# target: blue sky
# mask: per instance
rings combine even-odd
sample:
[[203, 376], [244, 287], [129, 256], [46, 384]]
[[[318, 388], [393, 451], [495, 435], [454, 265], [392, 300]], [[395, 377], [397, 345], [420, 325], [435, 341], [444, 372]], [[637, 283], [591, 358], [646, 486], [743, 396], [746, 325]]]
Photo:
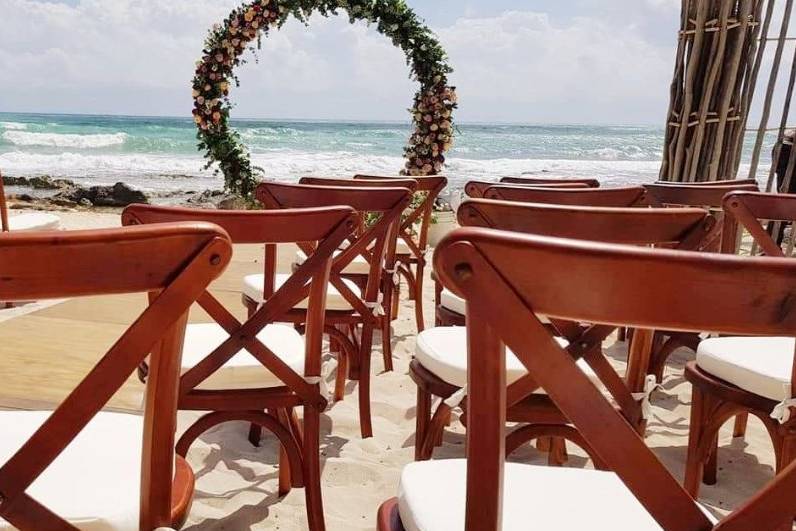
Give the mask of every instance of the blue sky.
[[[449, 53], [461, 102], [459, 121], [659, 124], [664, 121], [679, 13], [680, 0], [408, 0], [410, 4], [436, 32]], [[190, 109], [190, 78], [207, 28], [225, 16], [238, 2], [231, 0], [0, 0], [0, 82], [3, 86], [0, 112], [61, 112], [162, 115], [187, 115]], [[408, 78], [402, 55], [387, 40], [362, 24], [352, 26], [342, 19], [315, 18], [307, 28], [294, 21], [265, 41], [258, 65], [252, 62], [239, 70], [242, 86], [234, 91], [237, 117], [404, 120], [415, 86]]]

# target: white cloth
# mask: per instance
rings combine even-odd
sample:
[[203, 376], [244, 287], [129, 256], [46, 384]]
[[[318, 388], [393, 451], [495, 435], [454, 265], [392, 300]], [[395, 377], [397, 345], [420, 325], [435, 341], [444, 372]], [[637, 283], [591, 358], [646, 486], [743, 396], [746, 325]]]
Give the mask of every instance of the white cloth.
[[[243, 286], [243, 293], [251, 299], [257, 302], [263, 302], [263, 296], [264, 274], [255, 274], [244, 277]], [[328, 287], [326, 305], [326, 310], [347, 311], [351, 311], [353, 308], [345, 297], [329, 282]], [[361, 297], [361, 292], [358, 286], [352, 280], [344, 279], [343, 281], [346, 285], [357, 297]], [[290, 276], [289, 274], [277, 274], [275, 280], [275, 286], [277, 290], [280, 287], [287, 281]], [[306, 309], [309, 303], [308, 299], [299, 302], [295, 307], [299, 309]]]
[[[36, 500], [79, 529], [86, 531], [116, 531], [121, 530], [138, 531], [143, 418], [135, 415], [100, 412], [36, 480], [26, 492]], [[0, 463], [5, 463], [52, 413], [43, 411], [0, 411]], [[0, 516], [0, 531], [16, 529]]]
[[[504, 478], [503, 521], [502, 531], [553, 530], [642, 531], [662, 529], [614, 473], [593, 470], [540, 466], [506, 462]], [[405, 466], [401, 475], [398, 498], [399, 515], [406, 531], [448, 531], [464, 529], [466, 493], [466, 459], [448, 459], [415, 462]]]
[[60, 218], [52, 214], [41, 212], [27, 212], [22, 214], [9, 215], [9, 231], [13, 232], [18, 231], [45, 231], [58, 230], [60, 226]]
[[[442, 380], [452, 385], [465, 389], [467, 384], [467, 335], [465, 327], [436, 327], [425, 330], [417, 335], [416, 344], [415, 359], [425, 368]], [[527, 369], [511, 350], [507, 348], [506, 357], [506, 381], [508, 385], [518, 380], [527, 374]], [[576, 363], [583, 371], [598, 387], [603, 388], [600, 380], [583, 358]], [[445, 403], [451, 407], [456, 407], [466, 394], [466, 390], [452, 395]], [[568, 342], [563, 338], [557, 337], [556, 340], [562, 348], [567, 348]], [[544, 393], [544, 389], [539, 388], [536, 393]]]
[[[245, 349], [238, 352], [219, 369], [196, 388], [205, 390], [214, 389], [241, 389], [279, 387], [285, 384], [273, 374]], [[257, 336], [259, 340], [299, 375], [304, 375], [305, 357], [305, 340], [292, 326], [280, 324], [269, 324]], [[196, 365], [229, 337], [225, 330], [216, 323], [188, 324], [186, 330], [182, 361], [182, 372], [184, 373]]]
[[788, 422], [790, 415], [790, 407], [796, 406], [796, 400], [791, 395], [791, 375], [794, 358], [794, 338], [780, 337], [715, 337], [701, 341], [697, 349], [696, 364], [704, 371], [740, 388], [760, 396], [779, 401], [778, 405], [773, 409], [770, 416], [782, 423]]
[[[447, 309], [459, 314], [464, 315], [466, 314], [466, 301], [461, 297], [444, 287], [440, 295], [440, 305]], [[544, 316], [537, 316], [542, 324], [549, 324], [550, 322], [548, 318]]]

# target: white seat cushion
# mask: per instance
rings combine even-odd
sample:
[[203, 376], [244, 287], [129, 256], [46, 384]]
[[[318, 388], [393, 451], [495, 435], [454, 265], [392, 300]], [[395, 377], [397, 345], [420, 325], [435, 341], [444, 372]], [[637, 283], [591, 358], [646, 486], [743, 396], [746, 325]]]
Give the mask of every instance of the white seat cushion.
[[[343, 270], [342, 272], [348, 274], [361, 274], [366, 275], [370, 273], [370, 263], [365, 258], [358, 254]], [[299, 250], [296, 253], [296, 263], [301, 264], [307, 259], [307, 255], [303, 251]], [[335, 258], [344, 251], [337, 251], [334, 254]]]
[[[243, 293], [252, 300], [259, 302], [263, 302], [263, 296], [264, 274], [246, 275], [243, 284]], [[349, 311], [353, 309], [349, 302], [340, 293], [331, 283], [328, 286], [326, 305], [326, 310]], [[276, 289], [282, 286], [290, 276], [289, 274], [277, 274], [275, 280], [275, 285]], [[357, 285], [352, 281], [344, 278], [344, 282], [354, 294], [360, 297], [361, 292]], [[296, 304], [295, 308], [302, 309], [306, 309], [308, 305], [308, 298]]]
[[60, 218], [52, 214], [41, 212], [30, 212], [9, 216], [9, 231], [37, 231], [58, 230], [60, 223]]
[[780, 401], [791, 398], [791, 373], [794, 357], [794, 339], [783, 337], [720, 337], [703, 340], [698, 346], [695, 363], [704, 371], [750, 392], [773, 400]]
[[[505, 463], [502, 531], [550, 530], [639, 531], [662, 529], [614, 473], [591, 470], [541, 466], [513, 463]], [[409, 463], [402, 471], [398, 497], [399, 513], [406, 531], [447, 531], [464, 529], [466, 490], [466, 459], [449, 459]]]
[[[26, 492], [36, 500], [78, 528], [85, 531], [138, 530], [143, 418], [133, 415], [100, 412], [35, 481]], [[5, 463], [50, 415], [49, 411], [0, 411], [0, 464]], [[16, 529], [0, 516], [0, 531]]]
[[411, 249], [403, 238], [399, 237], [397, 241], [396, 248], [396, 254], [401, 255], [406, 255], [412, 253]]
[[[466, 315], [466, 303], [464, 299], [446, 288], [443, 289], [440, 295], [440, 305], [447, 309], [462, 315]], [[537, 316], [543, 324], [549, 324], [550, 322], [548, 318], [544, 316]]]
[[[466, 327], [438, 327], [425, 330], [417, 335], [415, 357], [422, 366], [444, 381], [458, 387], [465, 387], [467, 383], [467, 340]], [[526, 368], [511, 351], [507, 349], [506, 361], [507, 385], [519, 379], [527, 373]], [[581, 368], [597, 385], [601, 386], [599, 379], [582, 358], [578, 363]], [[563, 347], [568, 346], [568, 341], [557, 336], [556, 341]]]
[[[242, 389], [276, 387], [284, 385], [282, 381], [274, 375], [245, 349], [238, 352], [219, 369], [199, 385], [197, 389]], [[256, 337], [297, 373], [303, 376], [305, 361], [305, 343], [303, 338], [293, 327], [280, 324], [269, 324]], [[182, 369], [183, 373], [196, 365], [229, 337], [225, 330], [217, 323], [189, 324], [186, 330], [182, 361]]]

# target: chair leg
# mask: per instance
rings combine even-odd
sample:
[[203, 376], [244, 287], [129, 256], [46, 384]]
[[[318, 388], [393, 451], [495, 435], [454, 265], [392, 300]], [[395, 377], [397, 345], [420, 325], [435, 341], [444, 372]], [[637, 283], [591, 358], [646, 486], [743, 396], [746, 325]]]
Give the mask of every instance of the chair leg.
[[717, 481], [717, 465], [718, 443], [718, 433], [716, 433], [713, 438], [713, 442], [711, 444], [710, 452], [704, 464], [702, 482], [707, 485], [715, 485]]
[[334, 400], [337, 401], [341, 401], [344, 399], [345, 391], [345, 386], [348, 373], [349, 359], [349, 353], [346, 348], [341, 347], [337, 356], [338, 365], [336, 371], [335, 379]]
[[434, 446], [437, 446], [437, 441], [441, 442], [446, 422], [450, 417], [452, 408], [442, 401], [434, 413], [427, 428], [425, 436], [421, 446], [419, 460], [427, 460], [432, 458]]
[[280, 444], [278, 468], [278, 496], [282, 497], [288, 494], [291, 490], [293, 485], [292, 484], [291, 472], [287, 453], [284, 447]]
[[386, 372], [392, 372], [394, 369], [393, 365], [391, 341], [392, 305], [392, 280], [389, 279], [383, 283], [383, 291], [385, 298], [384, 305], [385, 315], [381, 316], [381, 331], [382, 351], [384, 368]]
[[304, 407], [304, 416], [303, 434], [305, 495], [307, 508], [308, 522], [309, 531], [324, 531], [325, 527], [320, 476], [320, 413], [316, 408]]
[[697, 386], [692, 386], [691, 412], [684, 484], [685, 490], [696, 499], [699, 493], [700, 483], [704, 474], [706, 456], [702, 449], [704, 440], [708, 437], [713, 437], [713, 434], [707, 433], [707, 429], [710, 418], [710, 409], [714, 399]]
[[441, 429], [436, 432], [434, 439], [434, 446], [438, 447], [442, 446], [443, 442], [444, 432], [445, 428], [450, 426], [452, 422], [452, 411], [450, 408], [441, 419]]
[[262, 434], [262, 428], [260, 425], [252, 423], [249, 430], [248, 439], [251, 444], [256, 447], [259, 447], [260, 445]]
[[361, 432], [362, 438], [368, 438], [373, 435], [370, 402], [370, 378], [371, 380], [370, 368], [372, 352], [373, 326], [368, 320], [363, 326], [362, 337], [359, 352], [359, 383], [358, 387], [359, 409]]
[[414, 282], [414, 299], [415, 313], [417, 332], [419, 333], [423, 331], [425, 327], [424, 321], [423, 302], [423, 283], [424, 267], [422, 263], [418, 263], [416, 267], [416, 272]]
[[748, 421], [748, 413], [744, 412], [739, 414], [735, 418], [733, 432], [733, 437], [738, 437], [743, 438], [745, 437]]
[[550, 437], [550, 450], [548, 454], [548, 464], [551, 466], [561, 466], [566, 463], [568, 459], [568, 455], [566, 447], [566, 440], [560, 437]]
[[415, 450], [414, 457], [416, 461], [422, 460], [421, 451], [424, 441], [427, 435], [431, 414], [431, 406], [432, 398], [431, 394], [418, 387], [417, 390], [416, 417]]

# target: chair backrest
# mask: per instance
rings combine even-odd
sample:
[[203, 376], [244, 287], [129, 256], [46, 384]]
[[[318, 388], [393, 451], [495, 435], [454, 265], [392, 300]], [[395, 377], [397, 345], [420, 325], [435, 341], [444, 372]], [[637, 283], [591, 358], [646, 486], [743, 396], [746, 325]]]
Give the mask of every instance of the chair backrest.
[[[766, 256], [782, 257], [786, 256], [781, 247], [761, 224], [761, 220], [777, 222], [791, 222], [796, 221], [796, 194], [780, 194], [756, 192], [730, 192], [723, 198], [723, 208], [726, 218], [749, 232], [755, 242]], [[722, 240], [722, 251], [732, 253], [736, 250], [735, 233], [724, 233]]]
[[[333, 254], [338, 246], [356, 229], [357, 219], [355, 210], [345, 206], [314, 208], [256, 211], [211, 210], [134, 204], [127, 207], [122, 214], [123, 225], [131, 225], [200, 220], [213, 223], [225, 229], [235, 244], [265, 244], [263, 304], [243, 324], [207, 290], [198, 300], [199, 305], [231, 336], [195, 366], [184, 373], [180, 380], [181, 394], [193, 390], [218, 370], [241, 349], [245, 349], [298, 395], [307, 401], [317, 403], [323, 399], [314, 387], [307, 383], [305, 379], [320, 376], [326, 290]], [[283, 362], [256, 337], [267, 324], [278, 321], [290, 310], [308, 297], [305, 338], [305, 364], [303, 376], [298, 374]], [[275, 290], [276, 260], [276, 243], [303, 243], [308, 258], [294, 270], [287, 281]]]
[[696, 208], [632, 208], [590, 207], [533, 203], [523, 203], [482, 199], [469, 199], [460, 206], [457, 215], [460, 226], [490, 228], [532, 234], [614, 243], [645, 245], [676, 245], [679, 249], [698, 250], [702, 240], [715, 223], [715, 219], [707, 210]]
[[[404, 214], [400, 224], [398, 236], [405, 241], [415, 259], [421, 261], [425, 261], [425, 254], [428, 244], [428, 230], [432, 220], [434, 205], [440, 194], [447, 185], [447, 178], [443, 176], [419, 176], [411, 178], [416, 181], [415, 196], [410, 206]], [[365, 175], [355, 175], [353, 179], [369, 182], [393, 183], [402, 181], [405, 177], [389, 177]]]
[[9, 232], [8, 212], [7, 203], [4, 186], [4, 179], [0, 171], [0, 231], [5, 232]]
[[[466, 531], [501, 530], [506, 392], [505, 347], [509, 347], [567, 418], [659, 524], [668, 531], [774, 529], [793, 520], [792, 490], [796, 485], [796, 463], [789, 465], [765, 490], [715, 527], [694, 501], [645, 444], [642, 438], [579, 368], [570, 354], [561, 348], [535, 314], [547, 315], [572, 321], [690, 332], [711, 331], [730, 334], [796, 336], [796, 309], [790, 301], [796, 285], [796, 261], [776, 258], [748, 258], [705, 253], [696, 253], [551, 238], [483, 229], [463, 228], [449, 235], [436, 249], [435, 268], [443, 283], [464, 294], [468, 303], [468, 388], [467, 431], [468, 465]], [[721, 304], [715, 304], [715, 293], [721, 293]], [[617, 514], [617, 527], [621, 526], [623, 514]]]
[[683, 182], [661, 181], [657, 181], [653, 184], [660, 185], [658, 184], [677, 186], [698, 186], [702, 187], [723, 186], [736, 186], [753, 185], [758, 186], [756, 179], [727, 179], [725, 180], [695, 182]]
[[648, 201], [653, 206], [691, 206], [708, 207], [718, 209], [722, 207], [724, 195], [733, 191], [758, 191], [758, 185], [753, 183], [741, 184], [704, 185], [675, 183], [657, 183], [644, 185], [648, 193]]
[[[152, 376], [147, 385], [145, 402], [139, 524], [142, 531], [171, 525], [172, 483], [175, 471], [174, 441], [182, 338], [189, 308], [211, 281], [220, 275], [230, 260], [231, 245], [227, 235], [218, 227], [203, 222], [147, 227], [37, 234], [30, 233], [0, 235], [0, 261], [3, 280], [0, 284], [0, 300], [27, 300], [129, 293], [155, 293], [150, 304], [32, 436], [0, 469], [0, 516], [19, 529], [72, 529], [71, 525], [34, 500], [26, 491], [129, 378], [139, 364], [151, 353]], [[109, 469], [108, 481], [125, 481], [133, 478], [114, 478]], [[102, 463], [86, 463], [86, 466], [102, 466]]]
[[600, 183], [597, 179], [589, 178], [565, 178], [561, 179], [553, 178], [525, 177], [502, 177], [500, 180], [501, 183], [510, 184], [528, 184], [532, 185], [547, 184], [561, 185], [568, 184], [582, 184], [590, 188], [596, 188], [600, 187]]
[[[464, 191], [466, 196], [472, 198], [484, 198], [487, 190], [491, 187], [500, 183], [480, 181], [469, 181], [465, 186]], [[545, 189], [550, 188], [573, 189], [588, 188], [588, 184], [580, 183], [542, 183], [538, 184], [514, 184], [511, 186], [531, 186], [535, 188], [541, 188]]]
[[645, 205], [646, 190], [640, 186], [609, 188], [559, 189], [522, 186], [496, 185], [486, 190], [484, 197], [490, 199], [524, 202], [590, 206], [617, 207], [632, 207]]
[[[355, 185], [357, 181], [350, 180], [343, 186], [326, 186], [305, 184], [263, 183], [256, 190], [256, 198], [269, 209], [298, 208], [344, 205], [351, 207], [363, 217], [367, 214], [375, 214], [375, 219], [364, 229], [348, 237], [348, 245], [333, 260], [329, 280], [353, 308], [362, 314], [366, 306], [378, 303], [384, 267], [390, 268], [394, 265], [398, 223], [401, 215], [411, 201], [414, 188]], [[361, 299], [353, 293], [340, 276], [342, 272], [358, 255], [364, 257], [369, 263], [368, 280]]]

